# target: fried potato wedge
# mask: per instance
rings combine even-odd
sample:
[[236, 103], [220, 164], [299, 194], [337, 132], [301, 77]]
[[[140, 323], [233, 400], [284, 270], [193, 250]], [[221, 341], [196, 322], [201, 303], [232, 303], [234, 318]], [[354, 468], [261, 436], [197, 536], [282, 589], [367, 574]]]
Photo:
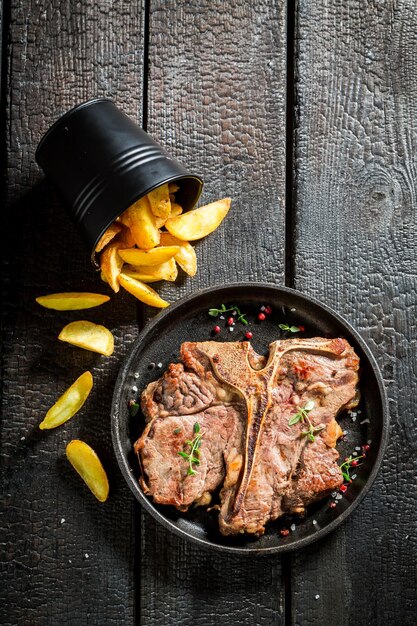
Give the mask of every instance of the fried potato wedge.
[[65, 293], [58, 293], [37, 297], [36, 302], [45, 308], [63, 311], [72, 310], [78, 310], [92, 308], [100, 305], [110, 300], [109, 296], [100, 294], [85, 292], [69, 292]]
[[159, 308], [164, 308], [170, 305], [169, 303], [162, 299], [157, 292], [146, 284], [132, 278], [122, 272], [120, 275], [119, 280], [121, 286], [138, 299], [146, 304]]
[[126, 211], [123, 215], [127, 214], [127, 224], [129, 227], [134, 240], [137, 246], [142, 249], [150, 249], [158, 245], [160, 240], [160, 233], [156, 225], [155, 218], [151, 210], [147, 197], [141, 198]]
[[156, 282], [162, 280], [173, 282], [175, 281], [178, 275], [178, 269], [174, 257], [168, 261], [160, 265], [154, 266], [124, 266], [123, 273], [133, 279], [146, 283]]
[[169, 184], [168, 182], [168, 189], [170, 194], [175, 194], [180, 188], [178, 184], [174, 182], [170, 182]]
[[185, 241], [191, 241], [200, 239], [206, 236], [215, 230], [220, 224], [226, 216], [230, 208], [231, 198], [226, 198], [207, 205], [168, 219], [165, 225], [166, 229], [174, 236]]
[[174, 202], [172, 202], [171, 205], [171, 210], [170, 217], [177, 217], [177, 216], [182, 214], [183, 212], [183, 208], [178, 204]]
[[147, 194], [147, 196], [151, 210], [154, 216], [161, 218], [165, 220], [170, 216], [171, 208], [171, 203], [170, 199], [169, 194], [168, 184], [163, 184]]
[[121, 232], [122, 227], [119, 223], [114, 222], [105, 232], [100, 239], [96, 246], [95, 251], [97, 253], [101, 252], [110, 241], [115, 238], [117, 234]]
[[100, 256], [100, 265], [101, 271], [110, 287], [117, 293], [120, 289], [118, 279], [118, 277], [122, 269], [124, 263], [123, 259], [119, 255], [120, 245], [117, 241], [108, 245], [103, 251]]
[[106, 502], [109, 492], [109, 484], [107, 475], [98, 456], [90, 446], [81, 440], [71, 440], [66, 447], [66, 455], [68, 460], [93, 494], [100, 502]]
[[49, 409], [39, 427], [41, 430], [46, 429], [53, 429], [63, 424], [76, 414], [82, 407], [89, 395], [93, 386], [93, 378], [90, 372], [86, 371], [64, 392], [53, 406]]
[[58, 337], [59, 340], [66, 342], [70, 344], [84, 349], [102, 354], [109, 357], [114, 351], [114, 338], [111, 332], [105, 327], [86, 320], [81, 320], [70, 323], [63, 328]]
[[120, 257], [126, 262], [136, 266], [146, 266], [159, 265], [174, 257], [178, 253], [180, 249], [178, 245], [168, 245], [170, 246], [156, 247], [150, 250], [140, 250], [136, 248], [120, 250], [119, 253]]
[[180, 267], [190, 276], [195, 276], [197, 269], [197, 260], [195, 250], [189, 242], [178, 239], [169, 233], [161, 233], [161, 242], [162, 246], [179, 246], [179, 251], [174, 258]]
[[117, 242], [120, 243], [120, 247], [123, 248], [129, 248], [134, 247], [135, 243], [135, 242], [129, 227], [124, 226], [117, 238]]

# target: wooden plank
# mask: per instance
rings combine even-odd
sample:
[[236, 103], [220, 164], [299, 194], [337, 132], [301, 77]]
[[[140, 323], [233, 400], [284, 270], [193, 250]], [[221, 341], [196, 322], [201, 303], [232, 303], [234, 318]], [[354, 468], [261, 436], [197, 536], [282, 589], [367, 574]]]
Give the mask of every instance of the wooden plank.
[[[284, 2], [260, 0], [250, 3], [243, 1], [203, 0], [196, 4], [175, 0], [154, 0], [150, 6], [150, 30], [148, 108], [148, 130], [193, 171], [203, 176], [206, 182], [203, 202], [230, 195], [233, 200], [231, 213], [217, 232], [196, 245], [200, 270], [194, 279], [184, 278], [179, 284], [163, 287], [163, 295], [172, 300], [206, 286], [241, 280], [261, 280], [279, 283], [284, 281], [285, 175], [286, 9]], [[275, 558], [237, 560], [229, 556], [207, 553], [171, 535], [144, 513], [140, 567], [141, 579], [140, 615], [143, 625], [192, 624], [281, 624], [283, 619], [283, 590], [280, 561]]]
[[[87, 624], [132, 624], [134, 620], [134, 506], [129, 492], [122, 479], [113, 454], [110, 433], [110, 406], [113, 387], [121, 359], [137, 332], [136, 303], [128, 296], [114, 297], [108, 305], [89, 311], [62, 314], [42, 309], [34, 302], [35, 296], [53, 291], [80, 290], [107, 292], [89, 263], [89, 255], [47, 184], [37, 184], [42, 177], [34, 161], [34, 151], [43, 132], [64, 110], [95, 95], [115, 96], [116, 101], [135, 118], [142, 109], [143, 37], [143, 7], [141, 2], [70, 3], [23, 0], [11, 8], [7, 88], [7, 161], [8, 193], [3, 246], [5, 260], [3, 287], [3, 419], [1, 447], [3, 504], [0, 525], [3, 567], [0, 620], [4, 625]], [[110, 475], [111, 495], [108, 502], [101, 506], [83, 485], [64, 458], [65, 446], [70, 439], [80, 437], [95, 447]], [[91, 369], [96, 383], [90, 398], [80, 414], [58, 430], [40, 433], [38, 425], [47, 409], [76, 377], [85, 369]], [[116, 354], [109, 359], [60, 344], [55, 337], [66, 322], [82, 318], [103, 323], [116, 332]]]
[[296, 556], [293, 563], [293, 623], [330, 625], [367, 624], [415, 624], [417, 612], [416, 544], [417, 494], [415, 478], [417, 471], [416, 438], [412, 435], [415, 421], [416, 261], [416, 165], [417, 143], [416, 40], [417, 12], [415, 2], [408, 0], [364, 3], [356, 0], [318, 2], [300, 0], [298, 20], [297, 116], [298, 124], [296, 139], [295, 287], [318, 297], [335, 308], [355, 324], [369, 344], [382, 367], [390, 397], [391, 427], [387, 456], [376, 484], [357, 512], [334, 535]]

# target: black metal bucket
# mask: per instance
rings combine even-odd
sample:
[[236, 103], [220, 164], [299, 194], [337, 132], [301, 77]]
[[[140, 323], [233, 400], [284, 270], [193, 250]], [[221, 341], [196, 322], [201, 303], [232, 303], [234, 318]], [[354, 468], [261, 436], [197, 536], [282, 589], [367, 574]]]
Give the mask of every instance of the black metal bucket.
[[56, 186], [72, 218], [80, 230], [91, 252], [92, 263], [96, 264], [94, 249], [101, 236], [116, 218], [137, 200], [153, 189], [167, 182], [176, 181], [179, 187], [175, 198], [185, 211], [194, 207], [201, 193], [203, 181], [170, 156], [165, 150], [108, 99], [99, 98], [80, 104], [62, 116], [47, 132], [41, 140], [36, 152], [36, 160], [47, 176]]

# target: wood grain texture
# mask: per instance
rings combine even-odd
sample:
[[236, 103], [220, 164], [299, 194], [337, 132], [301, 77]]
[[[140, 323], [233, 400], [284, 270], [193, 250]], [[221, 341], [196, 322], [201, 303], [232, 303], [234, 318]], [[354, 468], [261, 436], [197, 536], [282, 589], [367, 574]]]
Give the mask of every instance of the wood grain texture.
[[[171, 301], [202, 287], [245, 279], [282, 283], [284, 279], [285, 212], [285, 133], [286, 23], [285, 2], [258, 0], [250, 4], [244, 1], [224, 2], [203, 0], [198, 3], [156, 0], [150, 3], [150, 29], [148, 103], [148, 131], [193, 172], [201, 175], [206, 182], [202, 203], [224, 196], [232, 197], [232, 209], [219, 230], [197, 244], [199, 271], [194, 279], [182, 277], [175, 285], [163, 285], [162, 294]], [[206, 552], [173, 536], [144, 513], [142, 538], [140, 615], [143, 625], [205, 624], [282, 624], [284, 610], [280, 560], [273, 558], [239, 560]]]
[[[90, 264], [89, 254], [48, 185], [38, 182], [42, 177], [34, 161], [34, 151], [43, 132], [66, 109], [97, 94], [111, 96], [136, 118], [142, 109], [143, 37], [143, 4], [124, 2], [77, 3], [22, 0], [12, 6], [8, 58], [7, 95], [7, 168], [8, 198], [3, 220], [4, 279], [2, 289], [3, 359], [3, 416], [1, 449], [2, 477], [2, 510], [0, 524], [2, 573], [0, 620], [3, 625], [134, 624], [134, 549], [135, 535], [133, 502], [120, 474], [112, 451], [110, 432], [110, 408], [112, 392], [119, 365], [137, 331], [136, 302], [126, 294], [95, 310], [67, 313], [48, 311], [35, 304], [35, 296], [55, 291], [82, 290], [107, 292]], [[109, 474], [111, 492], [108, 502], [100, 506], [65, 460], [65, 445], [71, 438], [81, 438], [95, 447]], [[89, 368], [96, 383], [83, 411], [57, 430], [42, 433], [37, 426], [48, 408], [75, 378]], [[107, 358], [62, 344], [55, 339], [61, 328], [73, 319], [87, 319], [104, 324], [115, 332], [116, 348], [114, 356]]]
[[333, 535], [293, 559], [293, 623], [326, 625], [371, 624], [415, 624], [417, 612], [417, 537], [416, 440], [415, 433], [416, 361], [415, 357], [417, 296], [416, 207], [417, 99], [416, 87], [417, 9], [412, 0], [356, 1], [316, 3], [310, 0], [300, 0], [298, 17], [297, 118], [296, 150], [295, 287], [322, 299], [354, 323], [370, 345], [383, 370], [390, 398], [391, 420], [390, 441], [383, 468], [372, 491], [354, 515]]

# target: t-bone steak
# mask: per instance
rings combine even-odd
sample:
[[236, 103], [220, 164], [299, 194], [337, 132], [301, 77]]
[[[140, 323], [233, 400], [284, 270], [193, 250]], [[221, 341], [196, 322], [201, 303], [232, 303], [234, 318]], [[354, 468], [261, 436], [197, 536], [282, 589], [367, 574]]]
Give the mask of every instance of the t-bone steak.
[[[341, 486], [343, 477], [337, 462], [339, 455], [335, 447], [341, 430], [335, 419], [341, 410], [355, 407], [358, 402], [358, 380], [359, 358], [346, 340], [318, 338], [305, 339], [296, 338], [271, 342], [268, 357], [262, 357], [255, 352], [249, 342], [186, 342], [181, 345], [180, 363], [171, 364], [160, 379], [148, 385], [142, 394], [141, 407], [147, 423], [143, 433], [134, 446], [141, 468], [140, 482], [145, 494], [152, 496], [156, 503], [174, 506], [184, 512], [192, 505], [209, 505], [214, 491], [218, 494], [219, 528], [223, 535], [235, 535], [240, 533], [263, 534], [266, 523], [288, 513], [303, 514], [307, 505], [322, 498]], [[199, 428], [200, 446], [197, 453], [199, 464], [191, 466], [195, 473], [189, 473], [190, 464], [179, 452], [190, 449], [186, 442], [195, 440], [195, 428]], [[308, 413], [309, 423], [304, 419], [290, 425], [293, 417], [305, 406], [314, 406]], [[310, 425], [314, 436], [307, 436]]]

